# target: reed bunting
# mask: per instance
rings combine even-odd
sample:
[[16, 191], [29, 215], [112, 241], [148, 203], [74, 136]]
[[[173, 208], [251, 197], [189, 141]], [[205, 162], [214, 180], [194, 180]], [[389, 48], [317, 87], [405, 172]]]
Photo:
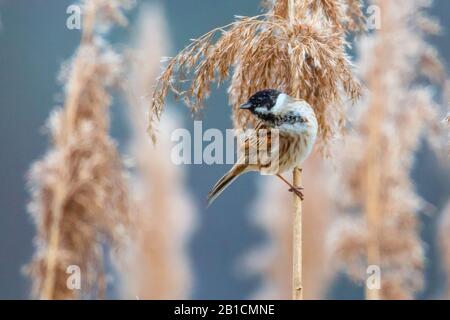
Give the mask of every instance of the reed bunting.
[[[245, 151], [234, 166], [217, 182], [208, 195], [208, 206], [238, 177], [246, 172], [257, 171], [264, 174], [275, 175], [291, 187], [289, 191], [293, 192], [303, 200], [302, 188], [296, 188], [281, 175], [283, 173], [301, 165], [311, 152], [317, 136], [318, 124], [314, 111], [306, 101], [299, 99], [295, 99], [279, 91], [270, 89], [257, 92], [244, 104], [239, 108], [251, 112], [259, 121], [251, 135], [246, 138], [243, 145]], [[264, 160], [258, 158], [253, 162], [249, 161], [249, 150], [258, 154], [266, 151], [269, 156]], [[273, 139], [275, 131], [277, 139]]]

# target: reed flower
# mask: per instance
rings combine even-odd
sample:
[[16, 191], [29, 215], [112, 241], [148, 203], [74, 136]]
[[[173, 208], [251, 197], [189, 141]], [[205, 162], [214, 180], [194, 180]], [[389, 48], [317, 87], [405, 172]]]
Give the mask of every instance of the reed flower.
[[178, 98], [182, 98], [194, 113], [203, 109], [203, 100], [208, 96], [212, 82], [220, 84], [227, 79], [233, 70], [229, 90], [229, 96], [233, 109], [233, 120], [236, 128], [242, 128], [254, 124], [255, 119], [238, 108], [252, 94], [263, 89], [274, 88], [294, 96], [298, 95], [307, 101], [314, 108], [320, 124], [320, 135], [324, 144], [330, 140], [344, 125], [344, 114], [340, 106], [344, 98], [342, 92], [351, 99], [357, 99], [361, 88], [352, 73], [352, 66], [345, 51], [347, 44], [345, 37], [347, 31], [361, 23], [362, 15], [358, 0], [347, 1], [351, 5], [345, 6], [346, 1], [339, 0], [325, 1], [296, 1], [293, 19], [288, 18], [288, 0], [278, 0], [273, 2], [268, 13], [253, 17], [237, 17], [236, 21], [226, 26], [214, 29], [194, 41], [168, 62], [156, 85], [150, 110], [150, 133], [154, 128], [154, 123], [162, 114], [165, 98], [170, 91]]
[[131, 155], [135, 163], [131, 181], [136, 224], [134, 240], [131, 244], [125, 277], [125, 293], [127, 298], [152, 299], [188, 299], [191, 291], [192, 272], [188, 255], [188, 242], [195, 226], [195, 214], [194, 205], [184, 183], [184, 172], [181, 166], [174, 165], [170, 160], [172, 144], [170, 138], [171, 133], [179, 125], [173, 115], [166, 114], [161, 125], [162, 138], [154, 147], [146, 135], [146, 101], [147, 91], [158, 75], [160, 68], [160, 57], [166, 53], [168, 45], [168, 38], [162, 10], [158, 5], [142, 7], [137, 29], [136, 46], [132, 56], [132, 64], [126, 90], [130, 122], [132, 128]]
[[[108, 134], [109, 124], [108, 110], [111, 102], [110, 88], [117, 82], [121, 71], [122, 57], [116, 53], [99, 37], [97, 30], [106, 22], [114, 23], [113, 19], [123, 19], [121, 1], [102, 1], [88, 0], [83, 2], [84, 20], [82, 42], [74, 56], [63, 69], [62, 82], [66, 83], [64, 106], [54, 111], [50, 117], [49, 126], [52, 147], [42, 159], [33, 164], [30, 174], [30, 185], [32, 199], [29, 207], [37, 226], [36, 251], [31, 263], [27, 268], [29, 276], [33, 283], [33, 296], [44, 299], [76, 299], [84, 297], [103, 297], [105, 289], [105, 281], [103, 263], [103, 249], [106, 244], [119, 249], [127, 238], [127, 230], [130, 223], [127, 186], [121, 161], [114, 142]], [[70, 266], [77, 266], [80, 272], [81, 288], [71, 288], [68, 284]]]
[[333, 237], [338, 255], [348, 272], [355, 278], [361, 280], [365, 278], [367, 264], [381, 267], [381, 291], [366, 289], [366, 298], [371, 299], [410, 299], [423, 287], [424, 247], [420, 239], [418, 214], [424, 203], [416, 193], [410, 174], [415, 154], [425, 133], [430, 142], [442, 145], [442, 139], [432, 133], [439, 118], [439, 107], [434, 103], [431, 91], [417, 82], [419, 75], [426, 75], [433, 81], [443, 84], [443, 69], [435, 51], [424, 39], [427, 32], [434, 30], [437, 23], [422, 12], [431, 2], [421, 0], [375, 0], [371, 2], [381, 8], [381, 29], [361, 40], [359, 65], [362, 71], [362, 78], [367, 86], [353, 124], [352, 132], [340, 152], [338, 185], [341, 191], [337, 200], [340, 209], [348, 214], [345, 220], [336, 226], [341, 230]]

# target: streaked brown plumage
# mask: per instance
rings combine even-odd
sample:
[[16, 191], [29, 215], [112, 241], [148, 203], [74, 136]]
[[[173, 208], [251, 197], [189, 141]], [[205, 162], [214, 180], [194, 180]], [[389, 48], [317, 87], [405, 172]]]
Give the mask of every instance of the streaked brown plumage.
[[[289, 171], [300, 165], [309, 156], [316, 139], [318, 126], [314, 111], [309, 104], [302, 100], [292, 98], [285, 94], [275, 90], [263, 90], [252, 96], [241, 108], [251, 111], [259, 120], [258, 125], [245, 140], [242, 147], [243, 151], [237, 162], [228, 173], [221, 178], [212, 189], [208, 196], [208, 206], [237, 178], [244, 173], [255, 171], [265, 175], [276, 175], [291, 187], [291, 191], [302, 197], [304, 196], [299, 189], [294, 187], [280, 175], [285, 172]], [[264, 154], [268, 157], [263, 158]]]

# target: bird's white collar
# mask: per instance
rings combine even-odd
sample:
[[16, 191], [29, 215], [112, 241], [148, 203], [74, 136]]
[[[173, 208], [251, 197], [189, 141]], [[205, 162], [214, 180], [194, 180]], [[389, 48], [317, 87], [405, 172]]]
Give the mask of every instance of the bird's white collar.
[[276, 103], [272, 109], [271, 111], [274, 113], [278, 113], [285, 105], [287, 101], [288, 97], [288, 95], [284, 93], [281, 93], [277, 98]]

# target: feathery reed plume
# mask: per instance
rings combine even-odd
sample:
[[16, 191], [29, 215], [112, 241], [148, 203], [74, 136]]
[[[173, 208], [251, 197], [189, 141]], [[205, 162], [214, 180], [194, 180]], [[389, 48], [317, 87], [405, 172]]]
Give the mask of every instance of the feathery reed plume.
[[[235, 127], [240, 128], [256, 121], [253, 116], [238, 109], [253, 92], [268, 88], [276, 88], [293, 96], [299, 95], [313, 106], [319, 120], [322, 142], [326, 144], [344, 125], [344, 114], [338, 106], [342, 100], [341, 87], [350, 98], [355, 99], [359, 96], [360, 86], [353, 76], [351, 64], [346, 54], [345, 24], [350, 18], [345, 11], [334, 8], [342, 6], [343, 0], [321, 1], [295, 1], [293, 21], [288, 20], [286, 14], [280, 7], [287, 8], [288, 0], [276, 0], [269, 13], [253, 17], [237, 17], [237, 21], [226, 26], [214, 29], [194, 41], [169, 62], [157, 83], [151, 106], [149, 131], [153, 134], [154, 123], [162, 114], [165, 98], [170, 90], [178, 98], [182, 98], [194, 113], [200, 111], [203, 106], [203, 101], [210, 91], [210, 83], [215, 82], [220, 84], [229, 77], [230, 68], [234, 67], [231, 85], [229, 89], [230, 101], [233, 106]], [[221, 37], [214, 42], [217, 33], [221, 33]], [[188, 75], [192, 75], [192, 79], [188, 80]]]
[[[93, 296], [102, 297], [105, 291], [102, 248], [105, 243], [119, 248], [126, 238], [126, 231], [129, 223], [127, 186], [124, 178], [121, 161], [115, 144], [108, 134], [109, 123], [108, 110], [111, 100], [108, 90], [118, 79], [120, 73], [121, 57], [110, 49], [101, 39], [96, 39], [97, 31], [104, 23], [125, 22], [121, 11], [125, 2], [119, 1], [92, 1], [83, 1], [84, 19], [81, 45], [67, 67], [66, 76], [61, 80], [66, 82], [64, 107], [53, 112], [49, 124], [52, 140], [52, 147], [43, 159], [36, 162], [32, 167], [30, 175], [30, 187], [32, 194], [30, 210], [37, 225], [36, 250], [32, 263], [27, 267], [29, 276], [33, 283], [33, 296], [43, 299], [74, 299]], [[68, 281], [68, 266], [75, 266], [79, 268], [81, 280], [81, 288], [70, 288]]]
[[[210, 92], [210, 85], [214, 82], [220, 84], [229, 77], [230, 69], [234, 68], [229, 91], [230, 102], [233, 106], [233, 121], [236, 128], [254, 126], [256, 119], [252, 116], [239, 110], [239, 105], [247, 100], [249, 96], [257, 91], [270, 88], [277, 89], [297, 98], [303, 98], [314, 108], [319, 124], [319, 145], [326, 146], [344, 126], [344, 114], [342, 103], [345, 96], [354, 100], [359, 97], [360, 87], [352, 73], [352, 66], [345, 52], [347, 31], [359, 23], [358, 17], [362, 17], [358, 1], [350, 0], [304, 1], [276, 0], [267, 14], [251, 17], [238, 17], [236, 21], [226, 26], [215, 29], [195, 40], [170, 61], [157, 82], [150, 110], [149, 131], [154, 141], [154, 125], [160, 118], [164, 108], [164, 101], [170, 90], [178, 98], [182, 98], [194, 113], [202, 109], [203, 101]], [[295, 196], [294, 205], [296, 218], [294, 224], [293, 295], [294, 299], [301, 299], [303, 292], [301, 281], [301, 200]], [[301, 170], [295, 168], [293, 185], [299, 187], [301, 183]]]
[[172, 144], [170, 140], [171, 133], [177, 128], [173, 117], [168, 114], [163, 118], [161, 131], [163, 137], [157, 145], [153, 146], [146, 133], [146, 102], [144, 98], [148, 93], [148, 88], [154, 81], [160, 72], [160, 58], [166, 51], [168, 37], [162, 11], [159, 6], [153, 5], [142, 8], [138, 24], [136, 55], [133, 63], [127, 90], [130, 118], [133, 131], [131, 153], [136, 162], [135, 174], [132, 176], [134, 208], [136, 214], [135, 241], [131, 245], [131, 255], [128, 262], [125, 293], [128, 298], [137, 296], [141, 299], [188, 299], [191, 287], [191, 270], [187, 252], [187, 244], [194, 227], [194, 208], [190, 198], [183, 184], [183, 170], [171, 162], [170, 157]]
[[[334, 238], [338, 255], [351, 275], [362, 281], [366, 274], [366, 266], [376, 265], [381, 268], [381, 290], [366, 288], [366, 299], [411, 299], [423, 284], [424, 249], [420, 239], [417, 214], [423, 203], [416, 193], [410, 175], [415, 153], [426, 129], [429, 140], [439, 117], [437, 108], [429, 91], [416, 82], [420, 71], [432, 79], [441, 79], [443, 70], [436, 54], [429, 54], [435, 50], [424, 41], [424, 34], [431, 29], [423, 26], [437, 23], [424, 15], [422, 11], [431, 2], [423, 0], [373, 0], [374, 4], [380, 7], [382, 29], [362, 40], [360, 63], [363, 78], [369, 90], [364, 94], [354, 125], [353, 133], [347, 137], [345, 146], [341, 148], [339, 187], [341, 191], [337, 200], [342, 210], [352, 214], [339, 224]], [[419, 69], [415, 66], [425, 61]], [[366, 217], [356, 214], [362, 211]]]
[[[262, 285], [252, 298], [261, 299], [289, 299], [291, 295], [292, 255], [292, 234], [291, 230], [293, 221], [292, 206], [290, 195], [286, 193], [281, 182], [270, 179], [266, 179], [260, 186], [259, 196], [254, 200], [252, 219], [266, 234], [268, 238], [267, 243], [262, 247], [257, 249], [244, 258], [250, 273], [262, 276]], [[331, 172], [317, 154], [305, 162], [305, 180], [308, 185], [307, 196], [304, 201], [304, 210], [309, 213], [304, 217], [304, 256], [303, 260], [305, 299], [320, 299], [324, 297], [327, 288], [331, 279], [330, 256], [324, 240], [332, 222], [331, 207], [331, 195], [325, 184]]]
[[449, 233], [450, 227], [450, 202], [449, 202], [444, 210], [441, 218], [439, 222], [439, 240], [441, 252], [442, 260], [446, 277], [445, 298], [450, 300], [450, 231]]

